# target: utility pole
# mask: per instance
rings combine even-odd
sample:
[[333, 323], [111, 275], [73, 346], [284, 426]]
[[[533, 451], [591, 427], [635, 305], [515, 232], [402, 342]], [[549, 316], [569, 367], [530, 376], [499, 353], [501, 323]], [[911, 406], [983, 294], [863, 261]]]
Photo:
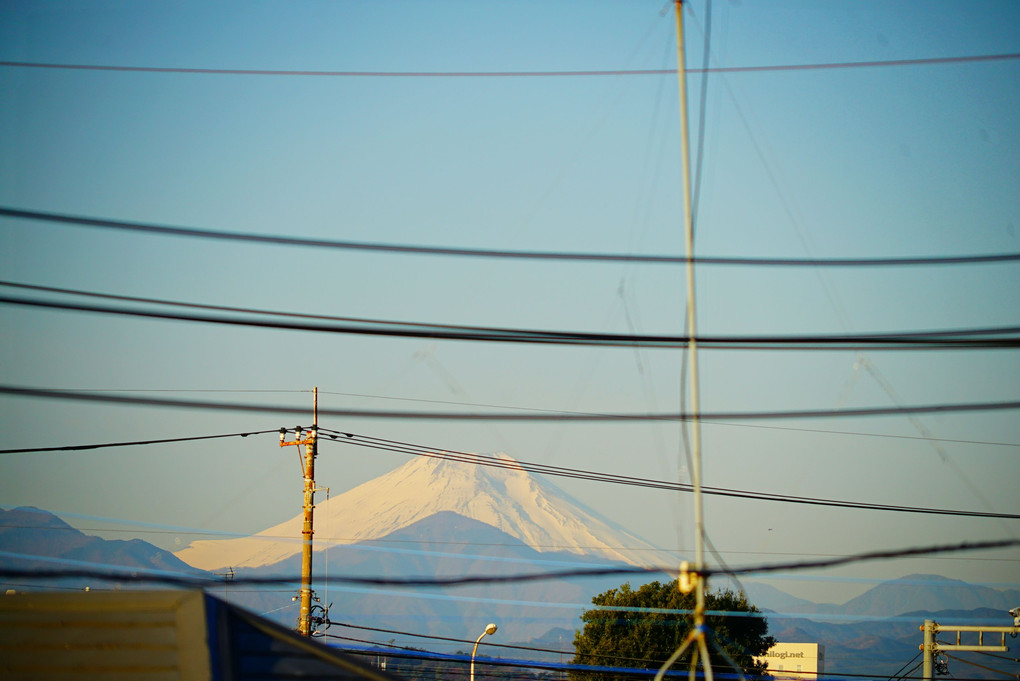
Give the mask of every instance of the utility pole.
[[923, 635], [923, 642], [922, 646], [923, 658], [923, 678], [927, 681], [931, 681], [933, 672], [933, 661], [935, 650], [935, 633], [936, 625], [933, 620], [925, 620], [922, 627]]
[[228, 567], [226, 573], [221, 573], [225, 580], [224, 591], [224, 600], [229, 603], [229, 595], [228, 590], [229, 584], [234, 578], [235, 574], [232, 567]]
[[[940, 665], [935, 658], [937, 654], [944, 651], [1004, 652], [1009, 650], [1004, 640], [1007, 634], [1015, 637], [1020, 631], [1020, 626], [1007, 627], [999, 626], [953, 625], [940, 625], [932, 620], [925, 620], [921, 629], [923, 633], [923, 643], [920, 647], [923, 653], [923, 677], [925, 681], [931, 681], [934, 671], [946, 675], [945, 664]], [[939, 643], [936, 639], [936, 634], [943, 631], [956, 632], [956, 644], [947, 644]], [[977, 632], [977, 644], [962, 644], [961, 637], [963, 632]], [[999, 644], [984, 642], [984, 634], [1000, 634]]]
[[286, 429], [280, 430], [280, 446], [305, 445], [305, 453], [303, 463], [303, 489], [304, 495], [302, 537], [302, 566], [301, 587], [299, 595], [300, 605], [298, 631], [301, 636], [311, 636], [311, 625], [310, 618], [312, 595], [311, 585], [312, 575], [313, 522], [315, 485], [314, 476], [314, 464], [317, 453], [317, 417], [318, 411], [317, 386], [313, 390], [313, 424], [310, 430], [304, 431], [299, 425], [296, 429], [295, 440], [289, 442], [285, 441]]

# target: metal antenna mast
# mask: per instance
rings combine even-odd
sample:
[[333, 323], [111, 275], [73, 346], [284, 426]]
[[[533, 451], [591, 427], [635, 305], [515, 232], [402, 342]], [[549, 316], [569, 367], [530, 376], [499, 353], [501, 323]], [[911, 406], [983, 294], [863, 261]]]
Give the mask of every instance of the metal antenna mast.
[[669, 667], [679, 659], [687, 649], [693, 646], [692, 673], [700, 655], [706, 681], [713, 681], [705, 625], [705, 595], [706, 581], [702, 574], [704, 570], [704, 529], [701, 481], [701, 454], [699, 380], [698, 365], [694, 265], [694, 236], [692, 208], [685, 50], [684, 43], [683, 0], [674, 0], [677, 39], [679, 94], [683, 180], [684, 231], [686, 255], [687, 313], [686, 319], [690, 369], [690, 414], [692, 468], [691, 473], [694, 496], [695, 536], [696, 546], [694, 571], [689, 571], [687, 563], [682, 564], [678, 584], [679, 588], [686, 593], [695, 591], [694, 626], [680, 647], [661, 667], [655, 677], [655, 681], [661, 681]]

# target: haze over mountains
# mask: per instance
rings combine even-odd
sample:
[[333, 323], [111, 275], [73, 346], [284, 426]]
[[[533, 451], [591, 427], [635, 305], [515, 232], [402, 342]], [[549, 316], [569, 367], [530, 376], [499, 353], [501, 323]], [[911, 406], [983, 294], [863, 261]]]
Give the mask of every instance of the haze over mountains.
[[[379, 629], [456, 638], [490, 621], [498, 622], [501, 641], [527, 641], [558, 627], [573, 630], [576, 620], [593, 595], [619, 584], [627, 578], [616, 575], [593, 577], [563, 577], [524, 582], [500, 582], [450, 586], [351, 585], [342, 583], [314, 585], [323, 604], [333, 603], [330, 619]], [[441, 511], [374, 541], [338, 546], [314, 555], [314, 575], [369, 577], [395, 580], [425, 578], [492, 577], [553, 572], [561, 573], [592, 568], [630, 567], [624, 564], [607, 562], [604, 558], [565, 552], [538, 551], [491, 525], [448, 511]], [[300, 554], [278, 563], [254, 568], [235, 568], [236, 577], [300, 574]], [[290, 595], [248, 593], [236, 596], [238, 602], [262, 613], [287, 605]], [[421, 640], [396, 634], [383, 635], [382, 640], [396, 639], [413, 646], [423, 645]], [[284, 608], [282, 616], [293, 619], [297, 610]], [[572, 633], [565, 643], [572, 644]]]
[[930, 574], [913, 574], [882, 583], [842, 604], [816, 603], [791, 596], [771, 586], [755, 583], [744, 583], [751, 601], [775, 612], [784, 613], [826, 615], [835, 614], [856, 617], [888, 617], [910, 612], [936, 609], [963, 611], [988, 608], [1003, 612], [1020, 605], [1020, 589], [1002, 590]]
[[172, 554], [140, 539], [120, 540], [106, 540], [99, 537], [87, 535], [74, 528], [52, 513], [31, 507], [22, 507], [9, 510], [0, 509], [0, 568], [13, 568], [39, 571], [74, 568], [103, 570], [112, 566], [191, 575], [202, 573], [177, 558]]
[[[640, 574], [633, 579], [617, 576], [599, 580], [561, 579], [437, 589], [315, 585], [323, 604], [334, 603], [329, 619], [339, 623], [327, 633], [357, 640], [392, 642], [449, 653], [465, 646], [364, 629], [369, 627], [461, 639], [490, 620], [499, 622], [500, 632], [490, 643], [523, 644], [564, 653], [528, 653], [534, 660], [569, 661], [579, 613], [590, 605], [592, 595], [628, 580], [637, 585], [658, 577]], [[941, 623], [1009, 625], [1006, 609], [1020, 605], [1020, 591], [994, 589], [934, 575], [913, 575], [883, 583], [842, 605], [811, 603], [765, 585], [746, 583], [751, 600], [766, 612], [772, 634], [784, 642], [817, 642], [826, 646], [827, 674], [892, 674], [917, 654], [920, 623], [928, 617]], [[315, 574], [390, 577], [408, 576], [490, 575], [555, 570], [607, 564], [605, 560], [566, 552], [539, 552], [490, 525], [447, 511], [427, 517], [376, 541], [337, 546], [316, 556]], [[219, 581], [223, 576], [191, 569], [169, 553], [140, 540], [106, 540], [85, 535], [48, 512], [30, 508], [0, 511], [0, 568], [23, 568], [39, 572], [61, 567], [90, 567], [100, 574], [118, 566], [203, 575]], [[212, 593], [290, 626], [296, 617], [292, 584], [259, 592], [221, 580]], [[299, 555], [273, 565], [236, 570], [236, 576], [299, 573]], [[60, 581], [57, 588], [130, 588], [135, 582], [115, 579], [106, 582], [84, 578]], [[8, 581], [0, 577], [0, 588], [47, 588], [44, 584], [24, 579]], [[953, 664], [969, 678], [999, 678], [995, 675]]]
[[[317, 506], [313, 585], [335, 626], [328, 633], [358, 640], [387, 641], [449, 652], [455, 650], [419, 636], [472, 637], [490, 620], [499, 623], [498, 643], [525, 644], [564, 652], [547, 659], [567, 661], [572, 654], [573, 633], [593, 596], [628, 581], [635, 585], [672, 576], [650, 573], [549, 579], [426, 588], [380, 585], [324, 584], [324, 577], [414, 578], [513, 575], [641, 565], [675, 565], [677, 560], [570, 498], [553, 485], [518, 468], [509, 457], [501, 456], [502, 469], [420, 457], [397, 469]], [[843, 604], [811, 603], [764, 584], [746, 583], [750, 600], [767, 613], [771, 632], [782, 642], [819, 642], [827, 647], [827, 673], [892, 673], [917, 653], [920, 622], [1010, 624], [1005, 611], [1020, 604], [1020, 590], [1000, 590], [933, 575], [913, 575], [886, 582]], [[112, 541], [84, 535], [45, 510], [21, 508], [0, 512], [0, 567], [38, 570], [90, 566], [98, 572], [118, 566], [203, 575], [220, 580], [226, 566], [239, 578], [268, 575], [294, 577], [296, 582], [258, 590], [221, 580], [213, 593], [290, 626], [298, 613], [292, 598], [300, 569], [300, 515], [248, 538], [198, 541], [174, 555], [139, 540]], [[60, 582], [61, 588], [82, 588], [88, 580]], [[3, 587], [24, 588], [23, 582]]]
[[[315, 506], [315, 551], [323, 551], [332, 546], [379, 539], [438, 513], [451, 512], [487, 524], [541, 552], [564, 551], [642, 566], [676, 564], [676, 559], [580, 503], [554, 485], [519, 468], [511, 457], [500, 453], [494, 457], [503, 467], [492, 467], [428, 457], [416, 457], [395, 470]], [[175, 555], [188, 564], [205, 570], [272, 565], [300, 553], [302, 517], [299, 513], [291, 519], [246, 538], [195, 541]]]

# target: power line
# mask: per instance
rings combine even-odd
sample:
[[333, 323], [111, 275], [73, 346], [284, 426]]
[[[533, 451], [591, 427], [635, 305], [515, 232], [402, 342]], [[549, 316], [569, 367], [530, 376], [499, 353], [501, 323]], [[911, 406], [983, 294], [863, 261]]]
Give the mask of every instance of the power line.
[[[348, 654], [375, 656], [381, 655], [389, 658], [423, 660], [444, 663], [466, 663], [471, 658], [465, 653], [453, 654], [428, 651], [390, 643], [386, 643], [334, 634], [324, 633], [324, 637], [374, 646], [368, 649], [344, 647], [338, 648]], [[477, 665], [558, 671], [568, 669], [595, 669], [597, 667], [531, 660], [484, 657], [479, 656], [474, 660]], [[468, 675], [463, 670], [451, 669], [444, 669], [442, 673], [443, 677]], [[503, 678], [523, 678], [518, 676], [512, 676], [500, 671], [487, 671], [485, 676], [497, 676]], [[634, 671], [650, 674], [654, 671], [635, 669]], [[622, 671], [621, 669], [605, 667], [606, 670]], [[488, 643], [485, 645], [496, 646], [500, 644]], [[529, 675], [526, 679], [530, 681], [534, 678]], [[561, 654], [572, 654], [558, 651]]]
[[[695, 340], [703, 348], [722, 350], [856, 350], [888, 350], [1011, 349], [1020, 348], [1020, 327], [995, 327], [908, 332], [823, 335], [732, 336], [728, 335], [679, 336], [664, 334], [643, 335], [460, 326], [363, 320], [323, 323], [259, 319], [166, 312], [152, 309], [128, 308], [1, 296], [0, 304], [132, 317], [226, 325], [230, 326], [352, 335], [460, 341], [599, 347], [681, 348]], [[270, 313], [274, 316], [288, 316], [288, 313]]]
[[1020, 662], [1020, 658], [1013, 658], [995, 654], [990, 652], [984, 651], [971, 651], [976, 652], [980, 655], [984, 656], [998, 659], [1011, 662]]
[[[916, 435], [910, 435], [812, 428], [802, 428], [757, 424], [714, 422], [703, 421], [702, 425], [782, 431], [800, 433], [816, 433], [834, 435], [911, 440], [933, 442], [1008, 447], [1020, 447], [1020, 443], [988, 440], [961, 439]], [[462, 406], [481, 407], [527, 412], [586, 413], [566, 410], [552, 410], [514, 405], [502, 405], [498, 404], [373, 395], [369, 394], [332, 391], [320, 391], [320, 394], [386, 400]], [[240, 393], [256, 394], [265, 393], [287, 394], [312, 393], [309, 389], [206, 389], [92, 388], [84, 391], [94, 393]], [[80, 389], [63, 389], [53, 388], [54, 391], [67, 392], [80, 392]]]
[[[400, 578], [340, 576], [332, 575], [315, 579], [318, 583], [341, 584], [361, 586], [400, 586], [409, 587], [432, 586], [452, 586], [474, 584], [521, 582], [574, 577], [655, 573], [664, 571], [668, 568], [606, 567], [542, 572], [497, 576], [490, 575], [449, 578]], [[180, 574], [152, 573], [142, 570], [110, 565], [103, 568], [63, 568], [51, 570], [17, 568], [0, 565], [0, 576], [18, 579], [57, 579], [80, 578], [114, 580], [138, 583], [160, 583], [172, 586], [198, 588], [223, 586], [223, 577], [188, 576]], [[282, 575], [258, 577], [238, 575], [231, 581], [231, 585], [267, 586], [300, 583], [300, 575]]]
[[918, 652], [912, 659], [905, 664], [890, 677], [888, 681], [898, 681], [908, 676], [918, 668], [921, 664], [920, 662], [907, 672], [904, 671], [921, 657], [922, 652]]
[[[451, 593], [438, 593], [430, 590], [404, 592], [405, 597], [474, 602], [492, 605], [507, 605], [514, 606], [527, 605], [548, 606], [558, 610], [579, 610], [588, 608], [589, 604], [581, 602], [542, 601], [530, 602], [479, 596], [458, 596]], [[773, 617], [785, 620], [810, 619], [822, 621], [841, 621], [859, 622], [870, 618], [865, 615], [830, 614], [786, 612], [750, 613], [743, 611], [712, 610], [705, 614], [712, 616], [729, 616], [747, 618], [763, 618]], [[93, 581], [100, 580], [108, 582], [156, 582], [146, 573], [127, 578], [122, 574], [109, 574], [110, 569], [130, 569], [123, 566], [91, 563], [84, 568], [95, 572], [84, 577]], [[272, 578], [280, 582], [267, 585], [262, 583], [230, 587], [233, 593], [291, 594], [291, 588], [298, 578], [278, 574]], [[605, 608], [619, 614], [621, 620], [636, 614], [652, 612], [665, 615], [684, 616], [693, 613], [691, 609], [635, 606], [612, 606]], [[210, 581], [208, 585], [173, 584], [187, 588], [220, 588], [224, 582], [224, 573], [206, 573]], [[13, 557], [32, 562], [65, 562], [76, 563], [80, 561], [6, 553], [4, 557]], [[652, 579], [669, 578], [677, 572], [675, 568], [661, 568], [659, 572], [639, 573], [642, 577]], [[65, 580], [82, 578], [74, 575], [57, 575], [51, 571], [30, 578], [45, 580], [50, 583], [58, 577]], [[348, 587], [334, 585], [335, 589], [357, 593], [376, 590], [353, 585]], [[885, 617], [889, 622], [910, 623], [917, 620], [907, 616]], [[397, 596], [394, 592], [387, 589], [381, 593]], [[425, 586], [447, 587], [451, 585], [443, 584]], [[547, 578], [554, 579], [562, 575], [554, 574]], [[6, 573], [0, 570], [0, 579]], [[21, 569], [13, 566], [11, 570]], [[330, 583], [334, 580], [324, 580]]]
[[[318, 77], [377, 78], [515, 78], [570, 77], [645, 76], [676, 75], [676, 69], [622, 69], [523, 71], [399, 71], [305, 70], [201, 68], [77, 64], [16, 61], [0, 61], [0, 67], [92, 71], [210, 75]], [[747, 73], [915, 66], [974, 63], [1020, 59], [1020, 53], [996, 54], [886, 60], [880, 60], [774, 65], [689, 68], [685, 72], [692, 74], [717, 73]]]
[[[325, 633], [324, 637], [371, 645], [371, 648], [359, 648], [341, 647], [340, 649], [349, 654], [366, 655], [378, 655], [395, 658], [458, 662], [464, 659], [463, 655], [439, 653], [383, 642]], [[555, 671], [574, 670], [591, 671], [633, 675], [653, 675], [657, 667], [627, 667], [596, 665], [582, 665], [549, 661], [509, 660], [502, 658], [478, 658], [478, 663], [499, 665], [504, 664], [509, 665], [512, 661], [515, 665]], [[817, 681], [848, 679], [866, 679], [881, 680], [889, 678], [881, 674], [841, 673], [835, 676], [816, 674]], [[631, 661], [650, 662], [646, 659], [614, 655], [610, 658], [622, 662]], [[739, 675], [726, 673], [716, 673], [715, 678], [738, 679]], [[898, 680], [916, 680], [920, 681], [921, 677], [905, 675], [897, 677]], [[667, 672], [668, 676], [680, 676], [688, 673], [679, 670]], [[442, 638], [411, 633], [395, 632], [410, 636], [421, 636], [427, 638]], [[954, 677], [958, 681], [983, 681], [982, 679]], [[498, 647], [514, 647], [488, 642], [487, 646]], [[548, 651], [573, 656], [573, 651]], [[457, 672], [453, 669], [443, 672], [448, 674]], [[524, 649], [545, 652], [543, 649]], [[911, 673], [922, 665], [918, 664]], [[804, 675], [812, 672], [799, 672]], [[394, 650], [402, 652], [390, 652]]]
[[[356, 625], [342, 622], [330, 621], [331, 625], [366, 631], [455, 643], [464, 643], [469, 645], [474, 642], [469, 640], [374, 627]], [[487, 641], [486, 645], [492, 648], [506, 649], [574, 656], [573, 645], [567, 650], [496, 643], [492, 641]], [[326, 637], [331, 637], [388, 647], [393, 645], [376, 641], [354, 639], [326, 633]], [[612, 659], [624, 662], [648, 662], [643, 658], [635, 658], [627, 656], [613, 655]], [[558, 668], [572, 668], [572, 665], [559, 663], [534, 661], [538, 664], [543, 665], [554, 664]], [[853, 674], [842, 675], [853, 678], [880, 678], [873, 675]], [[405, 646], [397, 646], [404, 650], [416, 650]], [[578, 665], [577, 668], [591, 668], [587, 665]], [[920, 657], [920, 652], [915, 658]], [[660, 660], [656, 665], [661, 664]]]
[[[547, 340], [552, 343], [572, 341], [605, 344], [624, 342], [630, 347], [651, 344], [682, 345], [693, 340], [710, 346], [760, 344], [771, 346], [787, 343], [802, 344], [855, 344], [872, 342], [896, 345], [930, 341], [938, 343], [964, 341], [971, 339], [996, 342], [1020, 342], [1020, 338], [995, 338], [1020, 334], [1020, 327], [975, 327], [956, 329], [834, 335], [738, 336], [708, 336], [630, 335], [525, 329], [395, 321], [343, 316], [288, 312], [263, 309], [216, 305], [105, 293], [0, 280], [0, 287], [5, 287], [74, 296], [251, 315], [348, 323], [369, 327], [405, 329], [427, 333], [431, 330], [465, 335], [467, 340], [498, 340], [503, 334], [512, 341], [518, 338]], [[149, 316], [150, 312], [120, 308], [95, 307], [66, 303], [37, 302], [43, 307], [54, 305], [60, 308], [78, 311]], [[349, 327], [335, 327], [295, 325], [292, 329], [346, 332]], [[171, 317], [185, 321], [230, 322], [218, 317]], [[23, 300], [18, 304], [37, 305], [36, 301], [0, 298], [0, 302]], [[163, 313], [152, 313], [163, 319]], [[384, 336], [388, 331], [378, 331]], [[273, 323], [272, 328], [281, 328]]]
[[[752, 428], [770, 430], [838, 435], [911, 440], [1010, 447], [1020, 447], [1020, 443], [982, 440], [927, 437], [920, 435], [909, 435], [826, 429], [816, 429], [761, 425], [762, 424], [745, 424], [702, 421], [702, 425], [729, 427]], [[320, 391], [320, 394], [335, 395], [351, 397], [438, 404], [494, 408], [532, 412], [548, 411], [539, 408], [446, 400], [441, 400], [384, 396], [359, 393]], [[556, 410], [560, 413], [581, 413], [565, 411]], [[145, 392], [123, 390], [114, 392]]]
[[1000, 670], [984, 665], [979, 664], [975, 662], [967, 660], [961, 657], [945, 653], [948, 658], [955, 660], [961, 663], [965, 664], [984, 670], [999, 674], [1008, 678], [1015, 679], [1019, 678], [1017, 674]]
[[[466, 662], [466, 655], [434, 652], [396, 644], [325, 633], [324, 637], [372, 646], [365, 648], [338, 646], [338, 649], [348, 654], [452, 663]], [[569, 662], [561, 662], [502, 658], [478, 657], [475, 663], [493, 666], [504, 666], [562, 672], [572, 670], [599, 672], [612, 675], [625, 675], [629, 678], [643, 675], [649, 677], [656, 673], [657, 665], [652, 667], [640, 667], [597, 665], [582, 665]], [[800, 672], [814, 677], [819, 681], [838, 681], [843, 679], [882, 680], [888, 678], [881, 674], [841, 673], [834, 675]], [[715, 678], [736, 681], [745, 677], [737, 673], [724, 673], [715, 671]], [[647, 659], [613, 655], [611, 659], [625, 662], [656, 662]], [[679, 678], [689, 673], [681, 670], [668, 671], [666, 676]], [[464, 676], [465, 672], [454, 669], [444, 669], [443, 674]], [[985, 681], [976, 677], [952, 677], [957, 681]], [[489, 676], [507, 678], [507, 674], [496, 671], [485, 672]], [[922, 681], [920, 676], [902, 676], [898, 678], [907, 681]], [[573, 656], [572, 651], [556, 651], [561, 654]], [[489, 646], [495, 647], [499, 645], [489, 642]]]
[[928, 437], [921, 435], [908, 435], [881, 433], [872, 433], [856, 431], [844, 431], [828, 429], [813, 429], [776, 426], [769, 426], [757, 424], [713, 423], [703, 422], [703, 425], [714, 425], [718, 426], [752, 428], [797, 432], [881, 438], [916, 440], [931, 442], [945, 442], [950, 443], [1013, 447], [1020, 447], [1020, 443], [993, 441]]
[[[693, 492], [693, 486], [689, 484], [604, 473], [581, 469], [560, 467], [517, 460], [506, 460], [501, 458], [446, 449], [432, 448], [396, 441], [319, 428], [330, 439], [320, 438], [320, 442], [330, 442], [458, 462], [512, 470], [519, 470], [553, 476], [680, 492]], [[806, 505], [926, 514], [1007, 519], [1020, 519], [1020, 514], [943, 509], [870, 503], [807, 497], [706, 486], [702, 486], [702, 492], [709, 495]]]
[[[580, 568], [499, 575], [473, 575], [454, 577], [416, 577], [342, 576], [332, 575], [316, 580], [320, 582], [363, 586], [440, 587], [503, 583], [518, 583], [577, 577], [674, 573], [676, 566], [641, 567], [627, 566]], [[830, 559], [718, 569], [705, 568], [698, 571], [701, 576], [755, 574], [811, 570], [854, 563], [926, 555], [1006, 548], [1020, 546], [1020, 539], [1008, 539], [912, 548], [857, 554]], [[84, 578], [157, 583], [196, 588], [222, 586], [222, 578], [118, 567], [114, 569], [80, 568], [48, 570], [15, 568], [0, 566], [0, 576], [21, 579], [37, 579]], [[301, 579], [296, 576], [247, 576], [237, 575], [231, 583], [239, 585], [268, 585], [293, 584]]]
[[79, 451], [106, 448], [135, 446], [215, 439], [239, 437], [243, 438], [253, 435], [272, 433], [279, 433], [278, 429], [270, 430], [203, 436], [197, 436], [147, 440], [110, 443], [45, 447], [10, 449], [0, 450], [0, 454], [33, 453], [63, 451]]
[[[457, 643], [473, 644], [473, 640], [455, 638], [424, 634], [358, 625], [343, 622], [331, 621], [328, 624], [354, 629], [405, 636]], [[486, 641], [486, 645], [492, 647], [519, 650], [523, 650], [531, 652], [544, 652], [560, 654], [568, 654], [570, 651], [505, 644], [501, 644], [490, 641]]]
[[749, 258], [702, 256], [668, 256], [656, 255], [479, 249], [319, 239], [250, 233], [230, 232], [74, 215], [0, 207], [0, 216], [65, 224], [79, 227], [112, 229], [161, 235], [290, 246], [422, 255], [509, 259], [587, 262], [614, 262], [639, 264], [686, 265], [689, 261], [696, 265], [809, 267], [874, 267], [932, 265], [984, 264], [1020, 261], [1020, 253], [984, 254], [953, 256], [872, 258]]
[[[215, 536], [235, 538], [242, 538], [251, 536], [245, 533], [187, 528], [180, 528], [176, 530], [159, 530], [143, 528], [125, 529], [117, 529], [106, 527], [87, 527], [76, 524], [75, 529], [83, 532], [88, 531], [108, 533], [163, 534], [194, 536]], [[417, 540], [380, 538], [368, 539], [322, 535], [320, 539], [325, 542], [339, 542], [371, 545], [373, 551], [405, 553], [430, 553], [413, 549], [381, 547], [376, 545], [420, 544]], [[777, 556], [803, 556], [807, 555], [833, 557], [845, 557], [852, 554], [845, 554], [762, 551], [743, 551], [723, 550], [719, 553], [730, 555]], [[516, 545], [499, 542], [458, 541], [430, 539], [427, 544], [435, 545], [465, 547], [495, 547]], [[1, 523], [0, 527], [16, 529], [31, 529], [39, 531], [63, 531], [67, 528], [21, 524]], [[533, 547], [540, 550], [564, 550], [594, 548], [576, 544], [538, 544]], [[692, 551], [688, 548], [662, 549], [642, 549], [637, 547], [616, 545], [610, 548], [663, 553], [680, 553]], [[934, 560], [955, 560], [1005, 562], [1015, 563], [1018, 559], [1006, 558], [960, 558], [950, 556], [931, 559]], [[259, 534], [260, 538], [295, 543], [300, 541], [292, 536]], [[911, 580], [915, 582], [925, 582], [925, 580]], [[854, 578], [856, 582], [867, 581]], [[68, 514], [58, 514], [66, 518]]]
[[[142, 393], [244, 393], [251, 394], [264, 393], [287, 394], [300, 394], [298, 393], [310, 394], [312, 390], [292, 389], [201, 389], [197, 388], [193, 389], [157, 388], [94, 388], [90, 391], [97, 392], [119, 392]], [[57, 389], [60, 390], [76, 390], [74, 389]]]
[[[463, 325], [425, 324], [332, 315], [322, 315], [230, 306], [196, 303], [155, 298], [122, 295], [30, 284], [0, 280], [0, 286], [4, 287], [74, 296], [176, 307], [276, 317], [330, 321], [349, 322], [387, 326], [405, 326], [415, 328], [434, 328], [483, 331], [514, 331], [509, 329]], [[226, 392], [259, 392], [257, 391], [222, 391]], [[310, 391], [282, 391], [280, 392], [311, 392]]]
[[1006, 539], [983, 542], [965, 542], [953, 545], [935, 546], [872, 552], [812, 561], [791, 562], [784, 564], [763, 565], [732, 569], [707, 569], [702, 571], [703, 576], [720, 575], [761, 574], [786, 571], [826, 568], [861, 562], [926, 555], [936, 553], [993, 549], [1020, 546], [1020, 539]]
[[[351, 418], [459, 421], [572, 422], [584, 423], [601, 422], [638, 423], [652, 421], [671, 422], [689, 420], [691, 415], [683, 412], [643, 413], [564, 413], [550, 412], [528, 413], [361, 410], [319, 408], [319, 414], [325, 416]], [[284, 405], [272, 405], [232, 402], [215, 402], [48, 389], [0, 384], [0, 394], [28, 398], [53, 399], [130, 406], [141, 406], [267, 413], [279, 415], [307, 415], [307, 408]], [[723, 412], [703, 412], [700, 418], [716, 420], [773, 420], [831, 418], [862, 418], [867, 417], [926, 414], [969, 413], [996, 411], [1010, 411], [1020, 409], [1020, 400], [1007, 401], [894, 406], [833, 410], [806, 410]]]

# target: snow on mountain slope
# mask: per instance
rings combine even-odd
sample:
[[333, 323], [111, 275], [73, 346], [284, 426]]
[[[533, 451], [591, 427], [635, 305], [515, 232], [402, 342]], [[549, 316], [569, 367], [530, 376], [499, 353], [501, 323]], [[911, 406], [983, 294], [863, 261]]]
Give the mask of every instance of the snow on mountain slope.
[[[377, 539], [441, 511], [452, 511], [497, 528], [539, 551], [569, 551], [642, 566], [662, 565], [667, 559], [662, 552], [630, 532], [586, 508], [553, 485], [517, 467], [497, 468], [418, 456], [401, 467], [316, 506], [314, 549], [320, 551], [335, 545]], [[276, 563], [301, 551], [301, 514], [250, 537], [222, 540], [198, 540], [174, 555], [187, 563], [205, 570], [229, 567], [254, 567]], [[498, 458], [512, 464], [514, 459], [501, 453]]]

